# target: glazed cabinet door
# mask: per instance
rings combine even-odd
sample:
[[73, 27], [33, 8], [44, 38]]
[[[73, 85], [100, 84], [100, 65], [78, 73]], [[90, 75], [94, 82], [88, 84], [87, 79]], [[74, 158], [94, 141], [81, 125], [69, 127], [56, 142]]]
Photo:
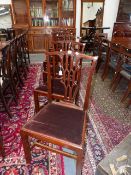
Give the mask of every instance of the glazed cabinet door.
[[44, 1], [40, 0], [35, 1], [37, 0], [28, 0], [30, 1], [29, 6], [30, 16], [30, 20], [31, 26], [36, 27], [40, 27], [44, 26], [44, 11], [43, 9], [44, 5]]
[[75, 0], [62, 0], [62, 14], [61, 21], [61, 25], [67, 27], [74, 27], [75, 25], [75, 9], [76, 7]]
[[55, 26], [59, 26], [59, 16], [60, 16], [59, 12], [59, 8], [60, 4], [59, 6], [59, 0], [52, 0], [54, 1], [49, 0], [45, 0], [46, 11], [45, 9], [46, 13], [45, 14], [45, 20], [46, 26], [53, 26], [51, 27]]

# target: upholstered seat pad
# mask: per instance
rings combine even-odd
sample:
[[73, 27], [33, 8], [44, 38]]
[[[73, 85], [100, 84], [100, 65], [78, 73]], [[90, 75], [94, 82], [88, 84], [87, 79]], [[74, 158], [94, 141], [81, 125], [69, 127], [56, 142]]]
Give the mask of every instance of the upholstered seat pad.
[[58, 138], [58, 140], [62, 140], [67, 141], [71, 143], [76, 144], [79, 146], [81, 146], [82, 140], [82, 133], [84, 121], [84, 111], [63, 106], [55, 104], [48, 104], [48, 105], [41, 109], [39, 113], [35, 116], [34, 116], [32, 120], [25, 125], [24, 128], [29, 129], [32, 133], [32, 131], [38, 134], [43, 134], [46, 138], [46, 136], [51, 137]]

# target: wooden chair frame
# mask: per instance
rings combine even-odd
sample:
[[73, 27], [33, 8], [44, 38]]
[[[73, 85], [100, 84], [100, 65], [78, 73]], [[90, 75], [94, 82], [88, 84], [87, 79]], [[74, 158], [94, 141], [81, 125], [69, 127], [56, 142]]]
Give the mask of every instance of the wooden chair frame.
[[[31, 153], [29, 141], [28, 136], [32, 137], [39, 140], [35, 142], [33, 146], [37, 146], [42, 148], [48, 150], [58, 153], [71, 158], [76, 159], [76, 175], [80, 175], [81, 173], [82, 164], [83, 150], [84, 144], [85, 134], [88, 118], [87, 113], [89, 101], [89, 97], [91, 85], [92, 77], [95, 70], [96, 60], [95, 58], [90, 56], [86, 56], [82, 54], [78, 57], [81, 58], [85, 57], [86, 58], [92, 62], [87, 81], [87, 86], [86, 90], [85, 101], [83, 107], [83, 109], [71, 103], [65, 102], [61, 103], [63, 102], [57, 103], [58, 102], [51, 103], [47, 105], [42, 109], [29, 121], [25, 124], [21, 130], [21, 135], [25, 154], [26, 162], [29, 163], [31, 162]], [[56, 109], [60, 110], [64, 115], [66, 114], [66, 116], [62, 119], [66, 120], [66, 122], [64, 122], [65, 129], [67, 124], [70, 120], [72, 116], [76, 121], [77, 116], [72, 114], [75, 112], [80, 120], [80, 122], [76, 122], [76, 123], [78, 127], [74, 128], [74, 124], [73, 126], [71, 122], [71, 129], [70, 127], [71, 131], [73, 128], [80, 131], [79, 135], [80, 139], [80, 144], [76, 144], [74, 141], [70, 141], [67, 139], [60, 138], [55, 136], [55, 137], [51, 134], [48, 135], [48, 131], [44, 133], [42, 128], [41, 128], [42, 133], [37, 132], [36, 127], [37, 129], [35, 122], [34, 124], [35, 119], [39, 118], [39, 116], [44, 117], [44, 115], [48, 115], [49, 110], [50, 107]], [[44, 142], [51, 143], [57, 145], [61, 147], [65, 147], [72, 150], [76, 152], [76, 154], [71, 154], [66, 152], [41, 143], [41, 142], [38, 141], [40, 140]], [[55, 120], [53, 120], [55, 122], [57, 122], [57, 117], [63, 115], [59, 113], [57, 114]], [[58, 129], [61, 128], [61, 125], [57, 124], [56, 132], [60, 130]], [[55, 111], [54, 113], [51, 109], [52, 115], [50, 115], [51, 119], [53, 114], [54, 116], [55, 115]], [[41, 125], [40, 122], [38, 126], [40, 129]], [[63, 133], [68, 135], [67, 131]], [[68, 115], [66, 113], [68, 111], [70, 111]], [[49, 117], [45, 117], [46, 120]], [[68, 133], [72, 135], [74, 133]], [[58, 118], [58, 122], [59, 124], [59, 120]], [[31, 128], [30, 125], [31, 124], [32, 127]], [[33, 126], [34, 129], [32, 131]], [[52, 120], [51, 121], [50, 125], [52, 122]], [[51, 126], [48, 129], [50, 128]]]

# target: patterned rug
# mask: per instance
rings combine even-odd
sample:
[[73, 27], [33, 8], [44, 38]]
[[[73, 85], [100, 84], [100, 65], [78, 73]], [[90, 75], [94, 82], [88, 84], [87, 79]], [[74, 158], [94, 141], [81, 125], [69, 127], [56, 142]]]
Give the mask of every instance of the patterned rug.
[[[66, 175], [64, 167], [63, 157], [50, 152], [44, 151], [40, 149], [36, 148], [32, 152], [33, 158], [31, 165], [26, 165], [25, 162], [22, 145], [19, 133], [20, 129], [25, 122], [33, 115], [34, 111], [34, 106], [32, 93], [35, 86], [37, 86], [40, 78], [41, 66], [37, 64], [31, 65], [29, 74], [28, 78], [25, 82], [25, 85], [22, 90], [19, 90], [19, 103], [17, 107], [12, 104], [11, 110], [15, 117], [9, 121], [8, 118], [5, 114], [0, 114], [0, 120], [3, 124], [2, 131], [4, 142], [6, 154], [6, 159], [4, 160], [0, 159], [0, 174], [3, 175]], [[98, 164], [113, 148], [116, 145], [131, 131], [131, 125], [122, 122], [118, 120], [114, 117], [105, 114], [99, 104], [96, 98], [96, 91], [94, 90], [95, 93], [92, 95], [92, 99], [90, 105], [89, 118], [87, 136], [87, 142], [85, 146], [84, 167], [83, 165], [82, 175], [94, 175], [96, 168]], [[85, 86], [84, 82], [85, 77], [83, 77], [82, 81], [81, 94], [81, 98], [80, 103], [82, 104], [83, 97]], [[86, 70], [85, 68], [83, 74], [86, 75]]]
[[[89, 114], [88, 112], [89, 118], [88, 127], [86, 139], [87, 142], [85, 148], [84, 167], [83, 165], [82, 175], [95, 175], [96, 169], [99, 162], [118, 144], [131, 132], [131, 110], [126, 108], [125, 107], [124, 105], [120, 104], [120, 100], [117, 96], [121, 96], [121, 91], [120, 94], [113, 94], [110, 89], [109, 86], [110, 85], [109, 80], [102, 82], [100, 74], [96, 74], [94, 78], [92, 86], [93, 88], [91, 94], [92, 94], [89, 109]], [[86, 86], [85, 82], [88, 71], [87, 67], [86, 66], [84, 67], [82, 75], [83, 75], [82, 79], [81, 88], [81, 100], [80, 104], [82, 104], [84, 93], [85, 88]]]
[[35, 64], [30, 66], [29, 73], [27, 79], [24, 83], [24, 86], [21, 91], [19, 88], [19, 99], [18, 106], [15, 106], [15, 104], [12, 104], [11, 109], [12, 115], [13, 113], [13, 119], [9, 120], [7, 115], [2, 113], [0, 115], [0, 119], [2, 127], [2, 132], [6, 157], [3, 161], [1, 157], [0, 158], [0, 174], [3, 175], [49, 175], [47, 174], [54, 175], [63, 175], [64, 173], [63, 157], [54, 153], [46, 151], [42, 151], [41, 149], [37, 148], [34, 149], [32, 153], [33, 159], [32, 163], [30, 165], [26, 165], [24, 157], [24, 153], [23, 151], [22, 144], [19, 132], [20, 132], [20, 129], [25, 122], [34, 114], [33, 90], [38, 84], [40, 79], [41, 69], [41, 64]]

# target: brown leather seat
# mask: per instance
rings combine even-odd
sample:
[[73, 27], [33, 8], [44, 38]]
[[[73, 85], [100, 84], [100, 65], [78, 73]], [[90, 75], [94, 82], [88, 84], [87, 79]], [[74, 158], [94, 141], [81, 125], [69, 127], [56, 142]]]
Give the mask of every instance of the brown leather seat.
[[[42, 108], [40, 112], [36, 114], [36, 116], [29, 122], [24, 126], [24, 130], [30, 130], [35, 133], [36, 132], [40, 133], [38, 134], [43, 134], [49, 138], [53, 137], [57, 140], [57, 138], [59, 138], [58, 140], [62, 140], [70, 142], [71, 145], [73, 143], [78, 145], [81, 146], [82, 142], [82, 137], [81, 139], [83, 125], [84, 121], [84, 111], [71, 108], [64, 106], [63, 106], [56, 104], [49, 104]], [[65, 127], [65, 124], [67, 124], [67, 127]], [[74, 119], [73, 115], [74, 117], [75, 115], [75, 121]]]

